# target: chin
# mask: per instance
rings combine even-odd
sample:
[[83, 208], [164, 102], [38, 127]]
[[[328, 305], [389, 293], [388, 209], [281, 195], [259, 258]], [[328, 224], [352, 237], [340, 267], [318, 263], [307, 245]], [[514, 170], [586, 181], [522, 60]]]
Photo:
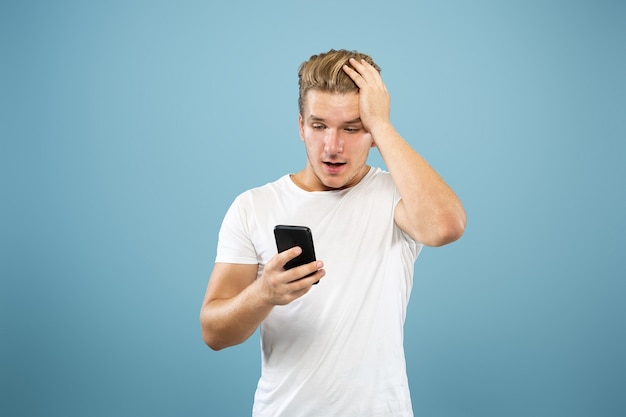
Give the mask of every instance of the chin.
[[336, 178], [333, 178], [323, 181], [323, 185], [330, 190], [336, 190], [345, 188], [348, 186], [348, 182], [343, 179]]

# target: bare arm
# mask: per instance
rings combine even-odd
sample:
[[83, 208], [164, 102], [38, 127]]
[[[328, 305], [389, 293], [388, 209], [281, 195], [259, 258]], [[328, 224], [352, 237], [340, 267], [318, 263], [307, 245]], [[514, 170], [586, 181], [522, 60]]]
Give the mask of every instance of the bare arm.
[[361, 121], [370, 134], [386, 165], [401, 196], [401, 200], [395, 211], [395, 220], [399, 227], [417, 241], [430, 246], [439, 246], [455, 241], [463, 234], [466, 222], [466, 216], [461, 202], [452, 190], [436, 172], [396, 131], [390, 121], [390, 99], [386, 88], [378, 71], [364, 60], [359, 62], [351, 58], [349, 66], [345, 66], [344, 70], [355, 82], [359, 88]]
[[[257, 265], [216, 263], [210, 278], [200, 315], [200, 321], [204, 342], [213, 349], [218, 350], [242, 343], [250, 337], [275, 306], [287, 304], [307, 293], [315, 282], [324, 276], [323, 263], [319, 261], [285, 271], [282, 266], [300, 253], [300, 248], [293, 248], [275, 256], [265, 266], [262, 276], [257, 280]], [[314, 275], [300, 279], [300, 278], [316, 271]]]

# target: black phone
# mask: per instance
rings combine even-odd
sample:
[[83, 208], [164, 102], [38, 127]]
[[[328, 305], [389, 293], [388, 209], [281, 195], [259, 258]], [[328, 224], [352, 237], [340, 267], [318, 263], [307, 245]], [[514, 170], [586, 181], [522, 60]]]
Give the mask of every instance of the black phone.
[[316, 260], [311, 229], [305, 226], [283, 225], [278, 225], [274, 227], [274, 232], [278, 253], [282, 252], [298, 245], [302, 249], [302, 253], [293, 259], [287, 262], [284, 266], [285, 269], [289, 269], [309, 263]]

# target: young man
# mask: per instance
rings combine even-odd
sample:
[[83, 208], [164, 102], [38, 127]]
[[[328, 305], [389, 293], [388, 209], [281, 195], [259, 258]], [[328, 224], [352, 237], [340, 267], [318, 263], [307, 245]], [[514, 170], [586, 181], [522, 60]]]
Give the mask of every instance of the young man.
[[[440, 246], [458, 239], [465, 229], [465, 212], [458, 198], [426, 161], [396, 132], [389, 119], [390, 99], [377, 67], [369, 56], [353, 51], [335, 50], [313, 56], [299, 68], [299, 129], [307, 154], [305, 169], [239, 195], [227, 212], [220, 231], [216, 262], [209, 282], [200, 317], [203, 339], [215, 351], [244, 342], [261, 325], [262, 373], [255, 396], [253, 416], [322, 416], [413, 416], [403, 348], [403, 326], [413, 279], [414, 263], [423, 245]], [[298, 247], [277, 254], [272, 228], [277, 224], [304, 225], [312, 229], [318, 261], [285, 271], [284, 264], [301, 253]], [[377, 147], [389, 172], [366, 165], [370, 148]]]

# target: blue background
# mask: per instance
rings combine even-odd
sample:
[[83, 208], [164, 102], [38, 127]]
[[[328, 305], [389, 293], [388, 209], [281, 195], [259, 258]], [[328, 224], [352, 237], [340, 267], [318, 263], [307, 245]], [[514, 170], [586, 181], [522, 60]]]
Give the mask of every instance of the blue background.
[[[220, 219], [236, 194], [302, 168], [305, 154], [297, 132], [297, 66], [311, 55], [332, 48], [358, 49], [371, 54], [380, 66], [392, 98], [392, 117], [397, 129], [443, 176], [463, 200], [470, 220], [464, 238], [448, 247], [425, 249], [416, 265], [416, 279], [406, 324], [408, 370], [416, 416], [626, 416], [626, 366], [624, 233], [626, 229], [626, 3], [622, 1], [426, 1], [344, 2], [70, 1], [4, 1], [0, 7], [0, 167], [1, 171], [0, 414], [11, 416], [248, 416], [260, 364], [257, 335], [242, 345], [217, 353], [202, 343], [197, 316], [213, 262]], [[373, 150], [371, 164], [383, 164]]]

